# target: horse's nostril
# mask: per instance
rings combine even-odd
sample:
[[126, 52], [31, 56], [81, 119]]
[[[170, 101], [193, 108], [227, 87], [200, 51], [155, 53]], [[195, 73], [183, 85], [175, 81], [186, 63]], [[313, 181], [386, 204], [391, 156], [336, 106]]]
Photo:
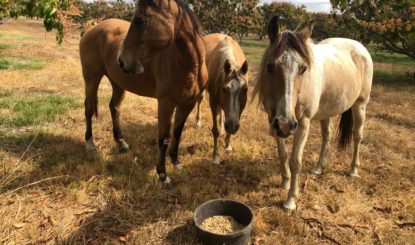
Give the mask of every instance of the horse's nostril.
[[298, 123], [297, 122], [293, 122], [291, 123], [290, 124], [290, 130], [295, 130], [297, 127]]
[[275, 120], [274, 118], [272, 125], [275, 130], [279, 130], [279, 125], [278, 120]]
[[124, 69], [124, 64], [122, 60], [120, 59], [118, 59], [118, 63], [121, 69]]
[[229, 130], [229, 126], [228, 123], [225, 123], [225, 130], [228, 131]]

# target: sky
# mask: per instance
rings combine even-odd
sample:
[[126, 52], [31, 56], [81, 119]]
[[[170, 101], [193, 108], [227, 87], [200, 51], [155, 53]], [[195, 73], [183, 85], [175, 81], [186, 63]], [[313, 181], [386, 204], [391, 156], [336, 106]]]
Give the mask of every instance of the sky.
[[261, 2], [266, 3], [270, 3], [276, 1], [290, 2], [297, 5], [302, 5], [303, 3], [306, 7], [308, 11], [315, 12], [330, 12], [331, 8], [330, 0], [260, 0]]

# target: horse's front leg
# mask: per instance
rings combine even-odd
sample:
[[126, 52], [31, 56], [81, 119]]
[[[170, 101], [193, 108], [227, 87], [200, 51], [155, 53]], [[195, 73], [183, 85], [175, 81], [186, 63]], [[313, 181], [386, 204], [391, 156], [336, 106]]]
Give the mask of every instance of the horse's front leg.
[[294, 141], [292, 153], [290, 158], [289, 163], [291, 174], [291, 183], [288, 195], [287, 201], [283, 203], [284, 208], [291, 210], [296, 210], [296, 203], [295, 198], [298, 196], [299, 192], [298, 184], [298, 180], [302, 165], [302, 157], [305, 144], [308, 136], [310, 123], [310, 119], [304, 118], [299, 122], [297, 130], [294, 135]]
[[178, 156], [178, 152], [180, 140], [186, 120], [193, 109], [195, 105], [195, 102], [185, 105], [181, 105], [176, 108], [175, 118], [173, 132], [173, 138], [171, 146], [170, 144], [169, 154], [173, 164], [177, 169], [181, 169], [183, 166], [180, 162]]
[[113, 126], [113, 133], [114, 139], [117, 145], [117, 148], [120, 153], [123, 153], [129, 151], [129, 145], [125, 142], [120, 125], [120, 106], [124, 98], [125, 92], [125, 90], [118, 86], [115, 82], [111, 81], [111, 83], [113, 90], [112, 97], [109, 106], [111, 114]]
[[220, 162], [218, 150], [218, 138], [220, 134], [218, 126], [217, 115], [218, 117], [218, 111], [220, 114], [220, 110], [221, 110], [217, 104], [216, 105], [215, 100], [211, 95], [209, 100], [212, 116], [212, 120], [213, 124], [212, 129], [212, 134], [214, 143], [213, 150], [213, 161], [212, 159], [213, 164], [220, 164]]
[[170, 141], [170, 135], [171, 121], [173, 113], [175, 108], [175, 104], [172, 101], [159, 99], [158, 102], [158, 138], [159, 156], [157, 165], [156, 170], [160, 180], [167, 188], [171, 188], [171, 182], [169, 178], [166, 173], [165, 160], [167, 149], [169, 145]]
[[199, 97], [197, 101], [196, 119], [196, 128], [201, 128], [202, 124], [202, 120], [201, 119], [202, 115], [201, 106], [203, 99], [203, 92]]
[[287, 147], [285, 141], [285, 139], [278, 137], [277, 137], [278, 153], [280, 161], [280, 166], [282, 181], [280, 185], [280, 188], [287, 190], [291, 187], [290, 186], [291, 173], [289, 169], [288, 162], [288, 152]]
[[233, 150], [233, 148], [230, 142], [231, 134], [227, 133], [225, 139], [225, 152], [232, 152]]

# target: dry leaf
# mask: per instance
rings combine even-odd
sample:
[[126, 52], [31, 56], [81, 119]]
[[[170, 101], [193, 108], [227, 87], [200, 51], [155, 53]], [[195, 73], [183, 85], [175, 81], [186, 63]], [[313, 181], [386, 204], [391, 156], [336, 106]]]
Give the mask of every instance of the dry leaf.
[[48, 216], [48, 220], [54, 227], [57, 223], [57, 221], [50, 216]]
[[15, 223], [13, 226], [18, 229], [19, 229], [27, 225], [27, 223]]
[[122, 236], [120, 236], [118, 237], [119, 241], [124, 243], [128, 241], [127, 240], [126, 237]]

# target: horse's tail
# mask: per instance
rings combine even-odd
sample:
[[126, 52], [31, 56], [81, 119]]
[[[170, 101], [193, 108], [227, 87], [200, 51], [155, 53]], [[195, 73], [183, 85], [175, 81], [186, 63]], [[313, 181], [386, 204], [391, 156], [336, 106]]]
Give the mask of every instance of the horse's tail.
[[353, 115], [352, 110], [350, 107], [348, 110], [343, 113], [342, 112], [341, 118], [339, 123], [338, 134], [338, 149], [340, 150], [344, 150], [349, 144], [350, 146], [353, 130]]

